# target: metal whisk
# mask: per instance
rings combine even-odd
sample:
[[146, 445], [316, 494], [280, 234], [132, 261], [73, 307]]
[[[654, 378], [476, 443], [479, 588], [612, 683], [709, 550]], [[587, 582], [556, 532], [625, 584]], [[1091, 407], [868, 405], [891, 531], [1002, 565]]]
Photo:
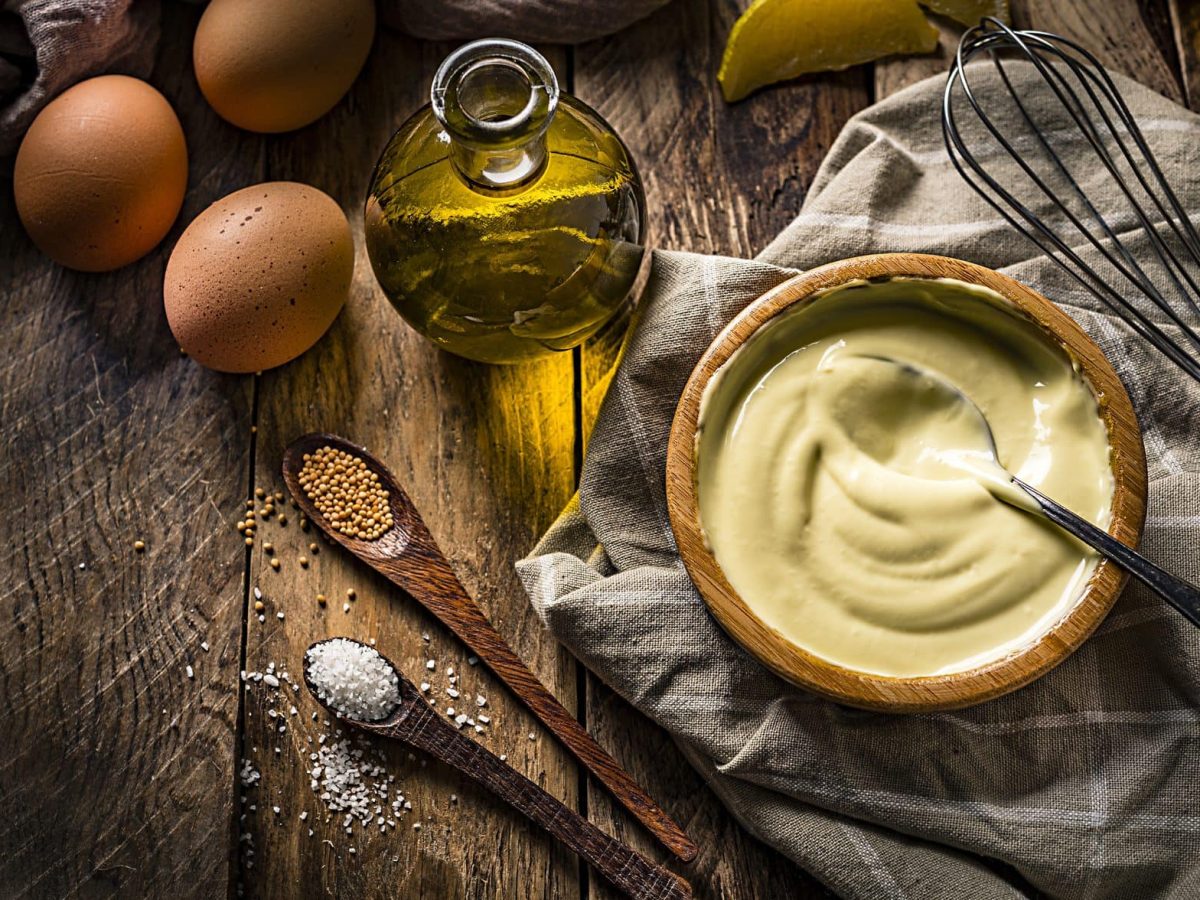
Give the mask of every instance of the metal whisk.
[[[1016, 30], [991, 17], [964, 33], [946, 84], [943, 107], [943, 130], [947, 150], [960, 176], [1013, 226], [1084, 287], [1193, 378], [1200, 382], [1200, 339], [1194, 326], [1200, 316], [1200, 238], [1112, 79], [1093, 54], [1064, 37], [1040, 31]], [[1133, 221], [1113, 222], [1089, 197], [1081, 182], [1098, 180], [1116, 185]], [[1037, 70], [1039, 91], [1017, 92], [1004, 60], [1027, 60]], [[984, 92], [972, 84], [968, 75], [990, 72], [990, 67], [968, 69], [966, 64], [981, 55], [990, 59], [1005, 91], [998, 91], [994, 80]], [[1018, 130], [999, 125], [987, 106], [999, 102], [1010, 103]], [[1091, 150], [1069, 168], [1060, 151], [1066, 142], [1079, 142], [1080, 137]], [[964, 138], [954, 100], [963, 97], [976, 116], [961, 123], [972, 135]], [[1150, 317], [1155, 308], [1182, 332], [1173, 338]], [[1100, 257], [1090, 263], [1089, 246]]]

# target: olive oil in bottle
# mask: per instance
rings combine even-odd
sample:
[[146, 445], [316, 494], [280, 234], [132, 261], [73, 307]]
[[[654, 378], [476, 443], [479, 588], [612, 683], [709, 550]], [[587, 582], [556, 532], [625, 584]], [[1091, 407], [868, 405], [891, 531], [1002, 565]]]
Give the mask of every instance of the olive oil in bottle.
[[393, 305], [414, 328], [448, 352], [491, 363], [519, 362], [576, 346], [596, 331], [627, 301], [643, 259], [644, 194], [629, 152], [604, 120], [582, 102], [560, 94], [549, 62], [530, 47], [508, 40], [487, 40], [465, 45], [445, 60], [434, 79], [431, 104], [416, 113], [393, 136], [376, 167], [365, 210], [366, 245], [377, 278]]

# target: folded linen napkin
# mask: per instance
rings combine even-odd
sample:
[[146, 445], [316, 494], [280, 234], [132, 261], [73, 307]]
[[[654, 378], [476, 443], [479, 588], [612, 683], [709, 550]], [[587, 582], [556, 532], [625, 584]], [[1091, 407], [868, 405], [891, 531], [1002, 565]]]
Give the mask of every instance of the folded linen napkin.
[[[664, 500], [664, 459], [670, 422], [683, 385], [699, 355], [726, 323], [750, 301], [804, 267], [881, 250], [951, 255], [990, 266], [1031, 285], [1063, 306], [1106, 351], [1134, 399], [1145, 435], [1150, 481], [1149, 515], [1142, 545], [1151, 558], [1192, 581], [1200, 581], [1200, 387], [1189, 381], [1020, 236], [962, 183], [943, 150], [939, 114], [944, 78], [937, 76], [896, 95], [852, 118], [831, 150], [796, 220], [754, 261], [657, 252], [641, 315], [601, 410], [587, 454], [579, 497], [518, 569], [535, 608], [552, 632], [616, 691], [666, 730], [744, 826], [846, 896], [860, 898], [1013, 898], [1038, 890], [1059, 897], [1200, 897], [1200, 632], [1147, 591], [1131, 585], [1097, 633], [1064, 664], [1026, 689], [978, 706], [948, 713], [902, 716], [852, 710], [815, 697], [773, 676], [722, 632], [708, 613], [677, 555]], [[1136, 83], [1114, 75], [1187, 209], [1200, 202], [1200, 118]], [[1121, 210], [1120, 198], [1095, 179], [1102, 210]], [[1014, 75], [1022, 97], [1039, 96], [1028, 70]], [[1015, 879], [975, 855], [1003, 860], [1020, 873]]]

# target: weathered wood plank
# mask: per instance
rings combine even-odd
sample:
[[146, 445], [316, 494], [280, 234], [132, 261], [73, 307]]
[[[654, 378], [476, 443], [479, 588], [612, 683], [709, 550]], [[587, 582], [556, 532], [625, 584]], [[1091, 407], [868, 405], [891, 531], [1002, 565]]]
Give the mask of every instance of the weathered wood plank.
[[[162, 313], [161, 285], [168, 252], [185, 223], [208, 204], [258, 171], [259, 142], [223, 127], [204, 103], [186, 66], [197, 9], [171, 4], [165, 12], [163, 45], [153, 81], [176, 107], [188, 136], [190, 188], [181, 218], [161, 248], [118, 272], [89, 276], [62, 270], [40, 255], [21, 231], [8, 189], [0, 193], [0, 325], [5, 351], [0, 370], [0, 486], [6, 514], [0, 519], [3, 623], [0, 627], [0, 715], [5, 753], [0, 769], [0, 897], [213, 897], [225, 894], [230, 878], [229, 837], [245, 552], [226, 537], [225, 510], [236, 503], [249, 468], [251, 396], [249, 379], [216, 376], [181, 356]], [[144, 554], [134, 552], [135, 539], [146, 541]]]
[[[1171, 18], [1165, 2], [1139, 2], [1135, 0], [1078, 0], [1069, 4], [1047, 0], [1012, 0], [1012, 23], [1017, 28], [1036, 28], [1061, 34], [1079, 42], [1109, 67], [1135, 78], [1177, 101], [1183, 97], [1176, 52], [1172, 42]], [[934, 54], [884, 60], [874, 66], [875, 98], [880, 99], [929, 76], [943, 74], [947, 71], [964, 28], [948, 19], [933, 17], [942, 37]], [[1187, 20], [1191, 6], [1185, 3], [1175, 20]]]
[[[576, 666], [538, 624], [511, 569], [566, 502], [573, 487], [573, 364], [568, 354], [532, 367], [498, 368], [469, 363], [435, 351], [401, 321], [375, 284], [362, 242], [361, 206], [375, 161], [393, 130], [426, 100], [431, 75], [448, 48], [425, 45], [382, 31], [365, 70], [347, 100], [313, 127], [272, 141], [268, 159], [270, 178], [300, 180], [322, 188], [342, 203], [353, 225], [358, 255], [353, 297], [328, 336], [300, 360], [261, 377], [254, 480], [265, 487], [282, 487], [278, 471], [285, 444], [306, 431], [327, 430], [366, 444], [401, 480], [462, 579], [521, 657], [573, 709]], [[390, 767], [413, 806], [394, 832], [346, 835], [309, 790], [307, 735], [328, 731], [311, 722], [312, 700], [296, 695], [300, 715], [283, 735], [266, 711], [288, 707], [251, 688], [245, 704], [245, 747], [262, 773], [262, 784], [247, 793], [259, 809], [245, 822], [255, 844], [254, 868], [241, 871], [249, 896], [476, 897], [534, 898], [579, 896], [578, 861], [524, 820], [443, 766], [389, 752]], [[467, 665], [467, 651], [414, 602], [325, 543], [315, 555], [306, 548], [316, 532], [301, 533], [294, 516], [285, 528], [267, 522], [253, 556], [251, 579], [264, 592], [266, 622], [248, 617], [247, 668], [260, 671], [272, 660], [298, 677], [303, 651], [311, 641], [338, 634], [371, 639], [415, 682], [431, 682], [441, 710], [452, 705], [474, 715], [476, 693], [486, 695], [492, 723], [478, 739], [573, 808], [578, 805], [575, 765], [483, 667]], [[447, 665], [462, 673], [458, 701], [445, 695]], [[282, 571], [271, 571], [263, 554], [263, 542], [272, 541]], [[358, 592], [349, 612], [342, 611], [350, 587]], [[314, 600], [319, 591], [330, 599], [323, 610]], [[436, 674], [425, 669], [427, 659], [436, 659]], [[280, 805], [279, 823], [269, 808]]]
[[[726, 35], [743, 3], [676, 2], [630, 30], [576, 50], [575, 91], [611, 122], [634, 153], [647, 187], [651, 246], [662, 248], [742, 256], [753, 256], [795, 216], [822, 158], [846, 119], [868, 102], [867, 69], [804, 79], [729, 107], [721, 100], [715, 77]], [[587, 725], [701, 845], [701, 857], [684, 871], [700, 897], [740, 898], [826, 895], [819, 885], [789, 861], [751, 838], [730, 816], [666, 736], [591, 675], [587, 678]], [[622, 329], [609, 328], [581, 352], [582, 420], [586, 432], [594, 420], [619, 348]], [[645, 853], [655, 853], [653, 844], [601, 791], [588, 787], [590, 817]], [[592, 883], [591, 896], [612, 897], [608, 886]]]
[[1185, 93], [1187, 105], [1194, 110], [1200, 108], [1200, 5], [1190, 0], [1168, 0], [1169, 16], [1175, 43], [1177, 58]]

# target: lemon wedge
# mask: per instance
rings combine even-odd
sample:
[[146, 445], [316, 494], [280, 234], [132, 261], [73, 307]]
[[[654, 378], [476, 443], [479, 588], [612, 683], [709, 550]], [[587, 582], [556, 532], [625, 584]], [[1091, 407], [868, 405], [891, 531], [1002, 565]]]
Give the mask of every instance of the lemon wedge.
[[[889, 55], [932, 52], [938, 44], [938, 32], [924, 16], [915, 0], [756, 0], [732, 27], [717, 78], [727, 102], [739, 100], [765, 85], [812, 72], [841, 69]], [[938, 0], [946, 6], [967, 5], [953, 0]]]
[[921, 5], [933, 13], [947, 17], [964, 25], [971, 26], [977, 24], [984, 16], [991, 16], [1007, 23], [1010, 19], [1008, 0], [920, 0]]

